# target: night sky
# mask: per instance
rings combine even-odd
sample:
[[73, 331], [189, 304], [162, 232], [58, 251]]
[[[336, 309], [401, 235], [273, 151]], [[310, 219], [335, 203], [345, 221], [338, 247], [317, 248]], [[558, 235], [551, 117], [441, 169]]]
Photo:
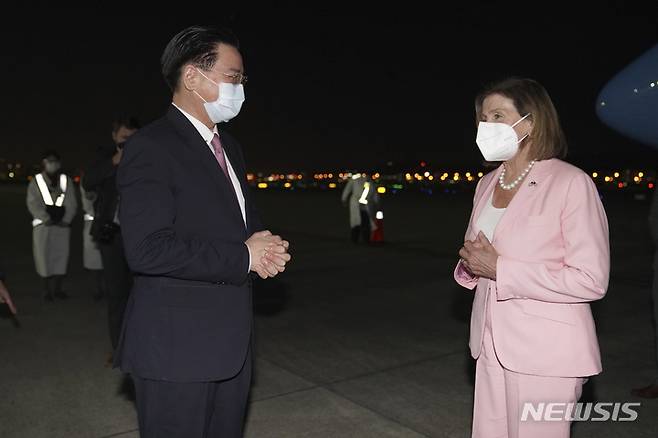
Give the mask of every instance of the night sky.
[[249, 81], [242, 113], [227, 127], [242, 143], [251, 171], [328, 170], [363, 167], [378, 170], [391, 160], [397, 166], [411, 166], [424, 159], [434, 168], [478, 166], [482, 161], [474, 141], [473, 98], [485, 83], [511, 75], [533, 77], [546, 86], [558, 110], [571, 147], [569, 160], [589, 170], [598, 167], [642, 166], [656, 162], [657, 152], [613, 133], [599, 122], [594, 113], [595, 97], [612, 75], [658, 42], [657, 8], [646, 10], [599, 4], [592, 15], [574, 16], [570, 9], [534, 10], [530, 1], [522, 7], [500, 2], [440, 9], [437, 13], [399, 3], [394, 8], [358, 11], [336, 6], [314, 7], [248, 6], [228, 12], [189, 3], [196, 15], [161, 11], [138, 16], [121, 9], [56, 10], [14, 15], [2, 29], [1, 73], [5, 114], [1, 121], [0, 158], [35, 163], [45, 148], [59, 149], [68, 169], [84, 167], [99, 144], [110, 141], [110, 124], [115, 114], [130, 113], [147, 123], [163, 115], [171, 96], [160, 74], [159, 59], [164, 46], [173, 35], [188, 25], [214, 23], [229, 25], [240, 38]]

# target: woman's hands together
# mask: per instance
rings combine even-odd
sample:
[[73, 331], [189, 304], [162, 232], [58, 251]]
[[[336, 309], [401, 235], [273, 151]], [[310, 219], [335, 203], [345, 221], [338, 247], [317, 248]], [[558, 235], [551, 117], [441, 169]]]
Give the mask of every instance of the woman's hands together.
[[476, 276], [496, 280], [496, 266], [499, 255], [493, 246], [482, 232], [479, 233], [474, 241], [466, 241], [459, 252], [464, 267], [472, 274]]

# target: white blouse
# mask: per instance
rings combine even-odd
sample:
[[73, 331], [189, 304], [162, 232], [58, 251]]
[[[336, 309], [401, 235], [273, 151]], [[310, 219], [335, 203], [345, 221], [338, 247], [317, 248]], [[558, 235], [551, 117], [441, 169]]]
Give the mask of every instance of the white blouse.
[[501, 218], [505, 212], [507, 208], [495, 208], [493, 205], [493, 193], [485, 205], [481, 213], [476, 222], [476, 227], [481, 230], [490, 241], [492, 241], [494, 232]]

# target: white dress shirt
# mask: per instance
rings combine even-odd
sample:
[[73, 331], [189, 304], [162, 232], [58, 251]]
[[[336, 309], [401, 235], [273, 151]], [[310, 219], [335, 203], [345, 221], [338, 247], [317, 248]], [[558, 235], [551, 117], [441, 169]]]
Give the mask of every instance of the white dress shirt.
[[[210, 149], [214, 157], [215, 154], [214, 149], [211, 142], [215, 134], [219, 134], [216, 126], [211, 130], [204, 124], [196, 118], [185, 111], [172, 102], [172, 105], [178, 109], [192, 124], [197, 130]], [[224, 155], [231, 183], [235, 190], [245, 226], [246, 228], [247, 224], [245, 206], [245, 199], [237, 176], [231, 164], [227, 155], [224, 150]], [[251, 269], [251, 255], [248, 245], [247, 247], [249, 254], [249, 269]]]

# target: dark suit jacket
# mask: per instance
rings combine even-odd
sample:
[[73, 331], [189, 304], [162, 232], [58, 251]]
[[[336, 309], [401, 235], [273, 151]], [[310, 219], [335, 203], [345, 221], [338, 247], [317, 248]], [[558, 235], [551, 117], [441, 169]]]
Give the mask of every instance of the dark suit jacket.
[[113, 222], [118, 202], [118, 192], [116, 186], [116, 172], [117, 168], [112, 162], [112, 158], [116, 151], [116, 147], [113, 143], [107, 146], [102, 146], [98, 148], [95, 159], [92, 163], [86, 170], [82, 179], [82, 185], [86, 191], [92, 191], [97, 193], [97, 198], [94, 204], [94, 209], [95, 219], [92, 223], [90, 233], [97, 241], [104, 223]]
[[223, 147], [240, 181], [246, 204], [246, 227], [235, 195], [213, 154], [196, 129], [180, 111], [171, 105], [166, 116], [143, 128], [128, 141], [118, 171], [117, 183], [120, 194], [120, 219], [127, 260], [135, 276], [135, 282], [127, 307], [115, 362], [122, 370], [145, 378], [180, 382], [213, 381], [235, 377], [244, 363], [252, 332], [252, 299], [248, 249], [244, 243], [252, 233], [263, 229], [256, 215], [246, 180], [245, 164], [240, 146], [227, 132], [220, 131]]

